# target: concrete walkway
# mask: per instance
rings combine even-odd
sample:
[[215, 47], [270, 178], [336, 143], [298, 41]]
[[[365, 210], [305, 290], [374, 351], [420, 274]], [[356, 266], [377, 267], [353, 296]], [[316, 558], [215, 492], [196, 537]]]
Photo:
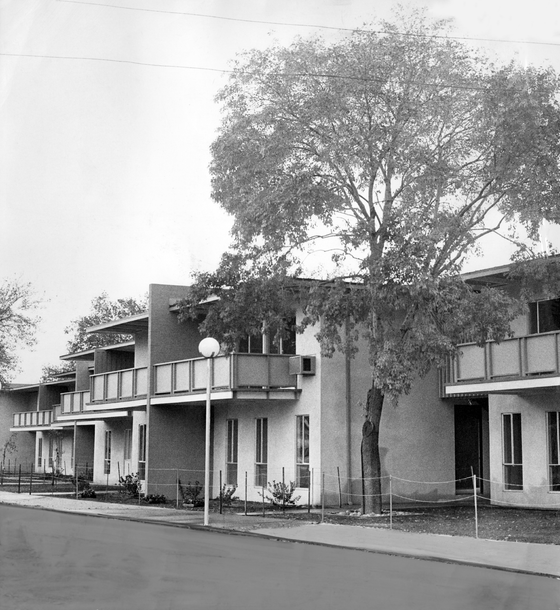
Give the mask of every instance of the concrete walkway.
[[[551, 576], [560, 577], [560, 546], [528, 543], [486, 540], [464, 537], [457, 537], [410, 533], [380, 528], [349, 525], [311, 524], [292, 520], [269, 517], [211, 513], [209, 519], [211, 528], [313, 544], [321, 544], [389, 554], [406, 556]], [[177, 510], [160, 506], [103, 503], [98, 501], [79, 500], [38, 494], [18, 494], [0, 491], [0, 503], [65, 512], [139, 521], [155, 522], [169, 525], [204, 529], [202, 512]]]

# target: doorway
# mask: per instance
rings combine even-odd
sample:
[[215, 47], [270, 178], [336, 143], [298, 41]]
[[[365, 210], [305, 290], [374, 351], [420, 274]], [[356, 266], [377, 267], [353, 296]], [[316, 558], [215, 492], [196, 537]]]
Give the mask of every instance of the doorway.
[[482, 409], [480, 404], [474, 405], [455, 405], [455, 465], [456, 493], [473, 493], [472, 473], [476, 474], [479, 493], [482, 493], [482, 475], [483, 471], [482, 456]]

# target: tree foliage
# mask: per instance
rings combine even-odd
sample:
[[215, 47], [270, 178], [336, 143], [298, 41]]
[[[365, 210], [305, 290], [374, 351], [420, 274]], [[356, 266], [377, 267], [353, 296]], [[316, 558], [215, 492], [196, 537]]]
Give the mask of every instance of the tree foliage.
[[4, 383], [11, 379], [18, 366], [19, 359], [17, 355], [18, 350], [25, 347], [30, 348], [36, 343], [35, 334], [40, 318], [34, 315], [40, 305], [40, 301], [36, 296], [32, 288], [31, 284], [19, 282], [15, 280], [4, 280], [0, 287], [0, 383]]
[[[246, 52], [237, 59], [228, 85], [218, 95], [224, 115], [219, 135], [212, 146], [212, 196], [234, 217], [232, 253], [225, 254], [217, 273], [198, 275], [192, 298], [184, 304], [183, 316], [198, 316], [197, 299], [219, 296], [202, 328], [229, 342], [236, 329], [249, 330], [269, 309], [281, 318], [285, 303], [283, 295], [293, 278], [307, 274], [319, 281], [300, 282], [297, 290], [305, 315], [299, 327], [321, 321], [318, 337], [325, 355], [339, 348], [354, 353], [358, 339], [365, 337], [369, 346], [372, 385], [366, 400], [364, 432], [364, 472], [372, 481], [365, 491], [373, 498], [379, 491], [372, 479], [381, 473], [377, 442], [384, 399], [408, 392], [414, 379], [455, 352], [457, 343], [466, 336], [479, 342], [505, 337], [520, 305], [504, 293], [464, 283], [459, 275], [465, 260], [479, 252], [478, 242], [492, 232], [524, 246], [515, 233], [522, 226], [530, 238], [537, 238], [540, 221], [560, 222], [560, 136], [559, 79], [552, 69], [522, 68], [513, 62], [500, 66], [448, 36], [448, 23], [429, 21], [420, 10], [396, 15], [393, 23], [381, 23], [382, 34], [365, 29], [328, 44], [319, 38], [297, 39], [291, 46]], [[369, 503], [365, 510], [380, 510], [380, 505]]]
[[130, 336], [117, 333], [97, 333], [87, 334], [87, 329], [96, 325], [146, 312], [148, 305], [146, 296], [139, 299], [129, 298], [122, 298], [111, 302], [107, 293], [103, 293], [92, 300], [89, 313], [72, 321], [64, 332], [71, 336], [66, 346], [69, 354], [99, 347], [121, 343], [130, 340]]
[[58, 380], [63, 374], [73, 373], [75, 370], [75, 364], [72, 362], [64, 361], [59, 364], [51, 365], [43, 365], [42, 370], [40, 381], [42, 383]]

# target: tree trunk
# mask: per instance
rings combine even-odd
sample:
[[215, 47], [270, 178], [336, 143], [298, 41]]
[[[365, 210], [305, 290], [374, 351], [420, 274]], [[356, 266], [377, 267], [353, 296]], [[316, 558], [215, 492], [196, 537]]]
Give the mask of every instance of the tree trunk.
[[382, 393], [372, 381], [372, 386], [368, 392], [366, 406], [365, 421], [363, 425], [361, 449], [362, 455], [362, 474], [364, 481], [363, 487], [365, 496], [364, 507], [365, 514], [373, 513], [381, 515], [382, 509], [381, 484], [381, 466], [379, 448], [379, 428], [384, 398]]

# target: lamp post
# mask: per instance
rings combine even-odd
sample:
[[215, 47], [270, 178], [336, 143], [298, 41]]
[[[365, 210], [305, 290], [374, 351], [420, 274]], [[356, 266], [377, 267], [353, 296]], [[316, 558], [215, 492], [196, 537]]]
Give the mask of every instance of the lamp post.
[[207, 358], [207, 381], [206, 404], [205, 431], [205, 472], [204, 495], [204, 525], [208, 526], [210, 482], [210, 431], [211, 409], [212, 364], [212, 359], [217, 356], [220, 350], [220, 345], [216, 339], [208, 337], [204, 339], [200, 342], [198, 347], [199, 351], [203, 357]]

